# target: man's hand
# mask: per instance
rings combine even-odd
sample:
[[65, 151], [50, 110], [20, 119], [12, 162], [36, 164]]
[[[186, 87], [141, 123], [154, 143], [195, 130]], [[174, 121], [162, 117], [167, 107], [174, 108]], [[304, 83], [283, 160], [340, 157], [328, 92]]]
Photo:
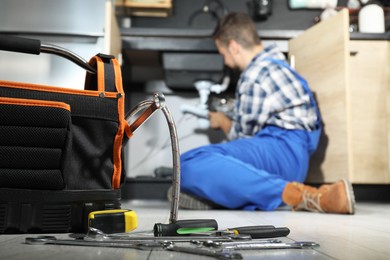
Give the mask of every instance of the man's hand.
[[232, 124], [231, 120], [223, 113], [221, 112], [209, 112], [210, 127], [214, 129], [222, 129], [226, 135], [227, 134], [228, 134]]

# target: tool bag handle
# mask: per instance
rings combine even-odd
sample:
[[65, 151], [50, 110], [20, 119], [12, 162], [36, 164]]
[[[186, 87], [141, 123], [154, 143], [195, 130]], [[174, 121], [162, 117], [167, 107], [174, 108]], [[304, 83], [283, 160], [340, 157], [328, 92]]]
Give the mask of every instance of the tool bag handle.
[[91, 73], [96, 73], [96, 70], [92, 67], [82, 58], [76, 54], [64, 48], [55, 45], [43, 43], [39, 40], [35, 39], [25, 38], [7, 35], [0, 35], [0, 50], [23, 53], [39, 55], [41, 52], [44, 53], [54, 54], [60, 56], [69, 60], [75, 63], [84, 69]]
[[24, 38], [19, 37], [11, 36], [0, 35], [0, 49], [6, 51], [16, 52], [39, 55], [41, 51], [40, 49], [41, 47], [41, 42], [40, 40]]
[[95, 74], [87, 73], [85, 83], [85, 90], [93, 90], [101, 92], [113, 92], [124, 93], [122, 85], [122, 78], [120, 70], [120, 66], [118, 62], [113, 55], [108, 55], [100, 53], [91, 58], [88, 64], [98, 72]]

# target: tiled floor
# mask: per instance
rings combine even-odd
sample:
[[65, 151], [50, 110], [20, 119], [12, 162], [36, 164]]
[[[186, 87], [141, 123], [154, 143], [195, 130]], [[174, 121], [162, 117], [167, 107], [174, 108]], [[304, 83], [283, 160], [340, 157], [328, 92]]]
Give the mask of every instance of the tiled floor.
[[[179, 219], [213, 218], [217, 220], [220, 228], [226, 228], [236, 226], [263, 225], [272, 225], [282, 227], [288, 227], [291, 231], [287, 238], [281, 238], [284, 242], [301, 241], [311, 241], [319, 243], [321, 247], [314, 249], [303, 249], [255, 250], [239, 251], [245, 259], [368, 259], [372, 260], [383, 259], [390, 259], [390, 204], [368, 203], [357, 203], [356, 215], [344, 215], [324, 214], [305, 212], [292, 212], [287, 209], [282, 209], [271, 212], [255, 212], [222, 210], [204, 211], [179, 210]], [[213, 259], [209, 257], [166, 251], [162, 249], [143, 250], [116, 248], [86, 247], [47, 245], [28, 245], [24, 243], [26, 237], [34, 235], [0, 235], [0, 259], [53, 259], [57, 260], [66, 259], [156, 259], [160, 260], [169, 259]], [[139, 230], [152, 230], [154, 223], [168, 223], [169, 213], [169, 204], [164, 201], [124, 201], [122, 207], [136, 210], [139, 221]], [[68, 234], [54, 234], [60, 238], [69, 238]]]

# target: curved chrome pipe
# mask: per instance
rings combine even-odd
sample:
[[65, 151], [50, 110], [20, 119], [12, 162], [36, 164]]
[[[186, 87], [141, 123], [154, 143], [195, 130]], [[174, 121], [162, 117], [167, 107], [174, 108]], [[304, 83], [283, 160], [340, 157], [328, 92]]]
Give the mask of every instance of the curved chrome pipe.
[[[173, 167], [172, 184], [172, 197], [170, 209], [170, 217], [169, 222], [172, 223], [176, 222], [178, 217], [178, 213], [180, 190], [180, 154], [178, 138], [176, 127], [172, 116], [169, 110], [165, 104], [165, 96], [160, 93], [155, 93], [152, 100], [143, 101], [137, 104], [130, 112], [126, 114], [126, 119], [130, 124], [130, 128], [133, 132], [147, 120], [156, 110], [161, 109], [166, 119], [169, 129], [171, 142], [172, 152]], [[135, 115], [143, 109], [145, 109], [143, 113], [132, 123], [128, 121]]]
[[53, 45], [51, 44], [41, 43], [40, 51], [44, 53], [55, 54], [59, 56], [63, 57], [73, 62], [86, 70], [91, 73], [96, 74], [96, 69], [91, 66], [88, 62], [78, 55], [66, 49], [59, 46]]
[[173, 164], [172, 187], [172, 192], [171, 209], [169, 222], [172, 223], [176, 222], [178, 217], [179, 198], [180, 194], [180, 177], [181, 173], [180, 168], [180, 153], [179, 148], [178, 137], [175, 124], [172, 116], [170, 112], [166, 106], [163, 106], [161, 110], [164, 114], [166, 118], [169, 128], [171, 140], [172, 154]]

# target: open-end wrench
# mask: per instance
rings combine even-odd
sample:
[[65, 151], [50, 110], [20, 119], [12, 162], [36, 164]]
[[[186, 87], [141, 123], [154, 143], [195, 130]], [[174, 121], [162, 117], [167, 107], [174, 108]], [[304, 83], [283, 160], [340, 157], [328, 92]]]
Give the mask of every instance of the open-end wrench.
[[189, 247], [177, 246], [173, 243], [168, 243], [164, 244], [164, 249], [171, 251], [186, 253], [198, 255], [208, 256], [220, 259], [243, 259], [242, 255], [240, 253], [234, 252], [227, 250], [211, 250], [194, 247]]
[[249, 250], [270, 249], [296, 249], [315, 248], [321, 246], [317, 243], [313, 242], [293, 242], [287, 243], [279, 241], [268, 242], [262, 241], [257, 241], [253, 240], [251, 241], [228, 242], [216, 242], [212, 241], [202, 244], [208, 247], [219, 248], [225, 250], [225, 249], [232, 250]]
[[252, 239], [250, 235], [242, 234], [229, 234], [221, 236], [200, 236], [202, 235], [196, 236], [165, 236], [161, 237], [143, 236], [134, 236], [130, 234], [126, 233], [120, 234], [107, 234], [97, 228], [89, 227], [87, 234], [77, 237], [80, 239], [95, 241], [99, 241], [110, 240], [112, 241], [116, 240], [129, 241], [141, 240], [146, 241], [144, 240], [161, 241], [181, 241], [188, 242], [195, 241], [199, 242], [214, 241], [218, 242], [237, 241], [244, 241]]
[[132, 249], [149, 250], [152, 248], [156, 248], [161, 247], [167, 250], [192, 254], [209, 256], [214, 257], [221, 259], [242, 259], [242, 255], [238, 253], [226, 251], [213, 251], [205, 249], [188, 247], [177, 246], [171, 241], [152, 241], [148, 242], [146, 241], [142, 241], [139, 243], [128, 241], [114, 240], [116, 241], [90, 241], [74, 239], [75, 240], [65, 239], [58, 239], [54, 236], [40, 236], [36, 237], [27, 237], [25, 240], [26, 244], [35, 245], [55, 245], [78, 246], [101, 247], [128, 248]]
[[222, 248], [227, 245], [232, 246], [238, 245], [251, 243], [252, 244], [263, 244], [268, 243], [266, 244], [275, 243], [282, 243], [282, 241], [277, 239], [264, 239], [260, 240], [251, 240], [233, 241], [223, 242], [210, 240], [208, 241], [203, 242], [193, 241], [192, 243], [197, 245], [199, 246], [203, 246], [211, 248]]
[[24, 240], [26, 244], [35, 245], [59, 245], [78, 246], [101, 247], [129, 248], [136, 249], [146, 250], [157, 247], [162, 247], [162, 242], [156, 241], [143, 241], [140, 243], [137, 241], [131, 241], [133, 242], [125, 241], [91, 241], [79, 239], [58, 239], [54, 236], [39, 236], [37, 237], [28, 237]]
[[[84, 241], [102, 242], [111, 242], [126, 243], [130, 243], [163, 242], [161, 243], [170, 242], [177, 242], [186, 243], [186, 242], [194, 244], [199, 245], [203, 243], [220, 242], [229, 242], [234, 241], [235, 238], [231, 236], [215, 237], [193, 236], [175, 236], [157, 237], [137, 236], [132, 237], [118, 237], [112, 238], [110, 237], [102, 239], [102, 238], [97, 239], [97, 238], [84, 237]], [[250, 239], [249, 237], [245, 239]]]
[[[124, 237], [114, 237], [116, 238], [98, 236], [100, 237], [90, 237], [86, 236], [75, 239], [58, 239], [54, 236], [40, 236], [36, 237], [29, 237], [24, 241], [28, 244], [37, 244], [68, 245], [91, 246], [114, 247], [125, 247], [143, 249], [138, 247], [147, 247], [156, 246], [154, 247], [162, 246], [162, 244], [173, 243], [190, 243], [200, 245], [203, 243], [220, 242], [225, 242], [234, 241], [234, 236], [213, 237], [195, 236], [183, 236], [161, 237], [142, 236]], [[244, 239], [241, 234], [240, 239]]]

